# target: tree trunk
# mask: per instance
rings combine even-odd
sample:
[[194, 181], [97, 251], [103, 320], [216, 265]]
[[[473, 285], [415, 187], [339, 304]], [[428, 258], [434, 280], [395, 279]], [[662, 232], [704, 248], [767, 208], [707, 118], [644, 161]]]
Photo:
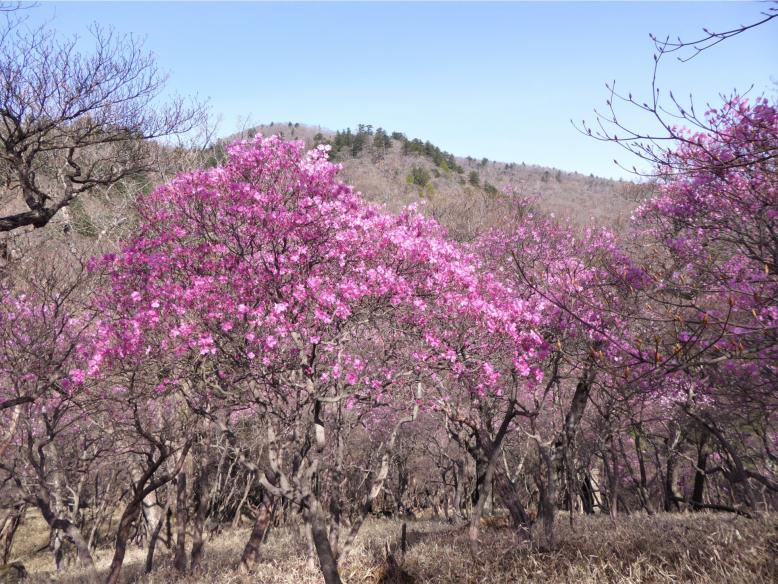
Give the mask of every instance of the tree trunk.
[[508, 510], [514, 525], [521, 536], [529, 539], [531, 523], [525, 509], [521, 502], [515, 487], [504, 474], [497, 472], [495, 478], [494, 485], [499, 497]]
[[190, 570], [192, 574], [198, 573], [204, 552], [204, 546], [205, 542], [203, 537], [209, 504], [207, 489], [209, 480], [210, 464], [209, 456], [206, 450], [201, 456], [198, 456], [198, 471], [197, 478], [194, 482], [193, 489], [194, 509], [192, 531], [192, 545], [190, 565]]
[[114, 549], [114, 554], [105, 583], [106, 584], [118, 584], [128, 540], [130, 535], [132, 525], [139, 513], [140, 509], [140, 502], [136, 500], [132, 500], [125, 509], [119, 522]]
[[64, 530], [65, 535], [73, 542], [76, 548], [78, 559], [81, 565], [87, 568], [94, 573], [94, 563], [86, 541], [83, 537], [80, 530], [73, 524], [71, 522]]
[[7, 518], [8, 522], [5, 527], [2, 562], [3, 564], [7, 564], [11, 555], [14, 540], [18, 529], [22, 522], [27, 507], [23, 505], [19, 508], [12, 511], [10, 518]]
[[587, 472], [581, 486], [581, 500], [584, 513], [589, 514], [594, 514], [595, 501], [594, 492], [594, 486], [589, 472]]
[[250, 490], [254, 480], [254, 472], [248, 474], [244, 491], [242, 496], [237, 506], [234, 517], [233, 516], [232, 527], [233, 529], [238, 528], [240, 525], [242, 517], [242, 510], [248, 497]]
[[318, 501], [312, 503], [313, 509], [308, 508], [304, 513], [305, 519], [309, 523], [314, 544], [319, 561], [321, 571], [326, 584], [341, 584], [335, 557], [331, 548], [324, 519]]
[[151, 492], [142, 502], [142, 512], [146, 525], [148, 538], [150, 539], [152, 534], [160, 520], [162, 516], [162, 510], [157, 500], [156, 492]]
[[141, 505], [144, 498], [152, 492], [171, 481], [179, 473], [192, 443], [187, 442], [182, 449], [180, 457], [171, 473], [162, 475], [152, 482], [151, 478], [163, 463], [171, 454], [167, 449], [161, 448], [160, 457], [152, 461], [133, 486], [134, 495], [123, 513], [118, 525], [113, 558], [105, 584], [118, 584], [127, 544], [132, 525], [141, 511]]
[[542, 486], [540, 494], [540, 499], [541, 515], [543, 523], [544, 534], [547, 546], [552, 549], [555, 545], [555, 525], [557, 492], [556, 469], [556, 450], [542, 445], [538, 443], [538, 450], [545, 469], [545, 477], [541, 482]]
[[678, 497], [675, 490], [676, 474], [676, 457], [674, 452], [670, 452], [667, 457], [664, 491], [664, 510], [669, 513], [673, 508], [678, 509]]
[[492, 478], [497, 459], [497, 448], [488, 459], [485, 454], [479, 455], [476, 459], [476, 485], [472, 495], [473, 507], [469, 522], [468, 537], [471, 551], [475, 553], [479, 536], [481, 520], [492, 482]]
[[639, 433], [636, 433], [634, 443], [639, 466], [640, 482], [638, 488], [638, 493], [642, 506], [650, 516], [654, 514], [654, 510], [651, 503], [647, 486], [647, 475], [645, 461], [643, 451], [641, 445], [641, 437]]
[[174, 568], [180, 573], [186, 572], [187, 566], [186, 549], [186, 532], [188, 521], [188, 516], [186, 476], [187, 472], [183, 471], [176, 477], [176, 541], [174, 553]]
[[608, 510], [611, 518], [616, 519], [618, 512], [620, 495], [619, 484], [619, 479], [617, 467], [617, 454], [613, 438], [614, 437], [610, 436], [606, 440], [607, 450], [603, 451], [603, 465], [606, 475], [608, 483]]
[[455, 462], [453, 475], [454, 479], [454, 496], [452, 504], [455, 515], [460, 519], [464, 519], [465, 513], [463, 508], [465, 503], [463, 495], [465, 475], [464, 462], [460, 459]]
[[249, 539], [245, 547], [241, 558], [239, 570], [243, 573], [248, 573], [253, 572], [260, 559], [260, 548], [272, 519], [272, 505], [268, 495], [264, 494], [260, 504], [258, 514], [253, 526]]
[[692, 510], [697, 511], [702, 510], [705, 484], [706, 482], [706, 469], [708, 454], [706, 447], [707, 439], [707, 435], [703, 435], [698, 446], [698, 455], [695, 470], [695, 476], [693, 490], [690, 502]]
[[96, 576], [95, 568], [88, 544], [81, 533], [78, 527], [69, 520], [65, 518], [57, 517], [54, 513], [49, 503], [49, 498], [46, 492], [40, 491], [36, 499], [36, 504], [47, 523], [53, 531], [59, 530], [73, 543], [76, 548], [79, 561], [81, 565], [89, 570], [92, 575]]
[[156, 525], [155, 524], [149, 538], [146, 558], [145, 562], [144, 573], [149, 574], [153, 568], [153, 561], [156, 545], [163, 526], [165, 524], [167, 513], [169, 506], [168, 506], [159, 514]]

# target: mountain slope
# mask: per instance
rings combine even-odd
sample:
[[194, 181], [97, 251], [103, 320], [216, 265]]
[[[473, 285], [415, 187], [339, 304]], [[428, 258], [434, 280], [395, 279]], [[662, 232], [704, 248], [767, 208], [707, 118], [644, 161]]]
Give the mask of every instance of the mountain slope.
[[265, 135], [278, 134], [288, 139], [302, 139], [308, 148], [320, 143], [332, 144], [331, 158], [343, 164], [342, 179], [352, 185], [370, 200], [384, 204], [393, 211], [411, 203], [423, 202], [427, 211], [451, 229], [455, 237], [469, 239], [485, 226], [499, 221], [515, 197], [528, 198], [541, 210], [581, 225], [601, 225], [621, 230], [628, 224], [629, 218], [644, 190], [631, 182], [611, 180], [532, 165], [499, 162], [456, 157], [427, 142], [412, 140], [397, 132], [388, 135], [380, 129], [373, 130], [370, 126], [361, 126], [355, 131], [332, 132], [318, 127], [290, 123], [259, 125], [242, 134], [246, 138], [261, 132]]

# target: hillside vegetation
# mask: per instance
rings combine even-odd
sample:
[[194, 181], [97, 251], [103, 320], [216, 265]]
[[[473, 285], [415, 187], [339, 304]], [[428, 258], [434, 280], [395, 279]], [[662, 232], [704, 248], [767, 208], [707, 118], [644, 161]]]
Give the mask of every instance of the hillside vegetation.
[[[578, 226], [605, 226], [618, 232], [627, 229], [632, 211], [650, 192], [650, 186], [626, 181], [616, 181], [522, 163], [506, 163], [468, 157], [455, 157], [427, 141], [367, 126], [335, 132], [316, 126], [288, 122], [263, 124], [217, 141], [206, 149], [172, 149], [156, 146], [156, 170], [128, 177], [107, 188], [95, 189], [87, 196], [79, 197], [52, 220], [52, 228], [44, 234], [36, 230], [19, 230], [0, 240], [0, 266], [16, 261], [29, 265], [41, 263], [41, 252], [48, 257], [57, 250], [84, 257], [115, 249], [133, 230], [136, 223], [135, 197], [173, 178], [177, 172], [214, 165], [224, 161], [227, 144], [237, 139], [247, 139], [259, 134], [303, 141], [309, 149], [321, 143], [331, 145], [330, 158], [343, 166], [339, 179], [360, 191], [365, 199], [384, 205], [392, 213], [412, 204], [419, 204], [422, 212], [444, 225], [454, 239], [469, 241], [491, 227], [499, 225], [516, 205], [531, 202], [536, 209]], [[16, 197], [3, 195], [0, 186], [0, 213], [7, 214], [22, 209]]]
[[414, 203], [423, 203], [427, 212], [452, 230], [455, 237], [469, 239], [478, 232], [499, 220], [515, 198], [529, 199], [541, 210], [581, 226], [605, 226], [619, 230], [626, 228], [637, 202], [647, 196], [650, 187], [626, 181], [617, 181], [519, 162], [505, 162], [455, 156], [428, 141], [395, 131], [390, 132], [362, 124], [358, 128], [333, 131], [320, 127], [288, 122], [259, 125], [231, 138], [248, 138], [260, 133], [266, 136], [276, 134], [288, 139], [304, 140], [308, 149], [322, 143], [332, 145], [331, 158], [344, 166], [340, 179], [356, 188], [369, 200], [383, 204], [393, 211]]

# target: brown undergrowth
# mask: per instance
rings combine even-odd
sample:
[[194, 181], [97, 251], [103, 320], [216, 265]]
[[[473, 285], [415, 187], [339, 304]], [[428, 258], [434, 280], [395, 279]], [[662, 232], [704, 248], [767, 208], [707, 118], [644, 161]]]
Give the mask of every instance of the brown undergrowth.
[[[567, 518], [560, 518], [557, 545], [550, 550], [520, 542], [511, 529], [496, 522], [482, 528], [480, 549], [474, 556], [470, 553], [465, 529], [441, 522], [415, 521], [408, 523], [407, 551], [403, 556], [399, 549], [400, 521], [374, 520], [367, 523], [351, 556], [340, 563], [343, 580], [348, 584], [451, 583], [611, 583], [726, 583], [749, 584], [778, 582], [778, 517], [771, 516], [755, 519], [709, 514], [634, 516], [612, 520], [607, 517], [576, 517], [572, 528]], [[157, 568], [149, 576], [142, 576], [143, 550], [133, 549], [126, 560], [125, 581], [141, 584], [241, 584], [245, 583], [310, 584], [323, 582], [316, 568], [307, 564], [305, 540], [296, 526], [273, 530], [263, 550], [264, 561], [255, 575], [240, 575], [234, 570], [248, 534], [247, 529], [228, 530], [212, 539], [207, 547], [204, 569], [199, 576], [177, 577], [163, 546]], [[45, 551], [18, 558], [28, 567], [31, 584], [55, 581], [70, 584], [89, 581], [76, 568], [58, 576], [53, 574], [51, 555]], [[110, 561], [110, 549], [96, 553], [97, 569], [104, 570]]]

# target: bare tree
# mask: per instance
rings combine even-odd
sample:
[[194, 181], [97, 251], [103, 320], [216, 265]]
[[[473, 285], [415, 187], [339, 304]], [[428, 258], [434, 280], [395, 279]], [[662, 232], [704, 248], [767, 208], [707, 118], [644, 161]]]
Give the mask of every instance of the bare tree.
[[95, 26], [91, 30], [93, 47], [90, 53], [80, 52], [80, 41], [76, 37], [63, 40], [45, 26], [31, 29], [19, 18], [8, 16], [0, 34], [0, 178], [5, 184], [5, 192], [0, 191], [0, 233], [27, 226], [42, 227], [76, 198], [97, 188], [111, 186], [126, 177], [153, 169], [161, 146], [152, 139], [183, 135], [204, 120], [205, 111], [202, 104], [176, 97], [158, 108], [157, 102], [167, 77], [157, 68], [153, 54], [146, 51], [139, 39]]
[[[595, 110], [596, 121], [592, 126], [583, 121], [579, 125], [572, 123], [581, 132], [600, 141], [615, 143], [631, 154], [648, 163], [650, 170], [641, 170], [634, 166], [627, 168], [614, 159], [618, 166], [638, 176], [655, 177], [661, 172], [675, 174], [684, 172], [684, 165], [674, 160], [670, 153], [680, 144], [686, 143], [699, 146], [693, 139], [693, 131], [717, 135], [721, 132], [706, 119], [705, 113], [711, 106], [705, 107], [702, 114], [697, 112], [691, 94], [685, 102], [669, 91], [664, 99], [657, 82], [660, 65], [666, 55], [674, 54], [680, 62], [687, 62], [703, 52], [726, 40], [772, 21], [778, 17], [778, 2], [773, 1], [774, 6], [760, 12], [760, 18], [749, 24], [738, 26], [724, 32], [715, 32], [703, 27], [702, 37], [689, 41], [678, 38], [673, 40], [668, 36], [663, 39], [653, 34], [649, 35], [655, 46], [654, 64], [651, 82], [651, 97], [644, 102], [629, 92], [625, 94], [617, 91], [615, 81], [605, 84], [609, 93], [605, 111]], [[617, 104], [625, 104], [645, 113], [655, 125], [655, 130], [643, 130], [625, 125], [617, 111]], [[732, 103], [733, 96], [720, 95], [724, 108], [734, 107]], [[749, 162], [736, 158], [726, 164], [732, 168]], [[775, 158], [776, 152], [765, 152], [765, 158]], [[690, 128], [692, 133], [686, 133], [679, 128], [685, 126]]]

